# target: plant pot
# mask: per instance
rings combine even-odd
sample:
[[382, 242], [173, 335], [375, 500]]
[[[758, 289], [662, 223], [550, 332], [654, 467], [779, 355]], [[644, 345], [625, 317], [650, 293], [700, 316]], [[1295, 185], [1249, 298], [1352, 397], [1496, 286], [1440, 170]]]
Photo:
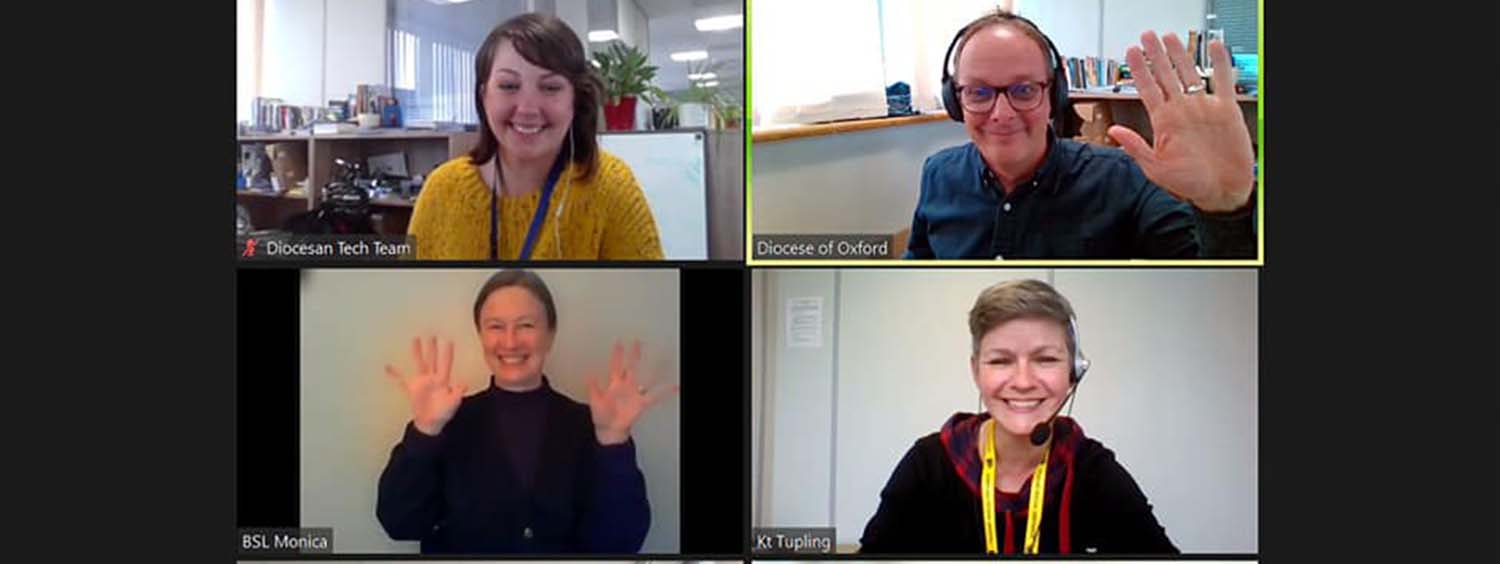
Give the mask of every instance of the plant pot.
[[622, 96], [619, 104], [609, 105], [604, 107], [606, 125], [607, 131], [626, 131], [634, 129], [635, 119], [636, 98], [632, 96]]

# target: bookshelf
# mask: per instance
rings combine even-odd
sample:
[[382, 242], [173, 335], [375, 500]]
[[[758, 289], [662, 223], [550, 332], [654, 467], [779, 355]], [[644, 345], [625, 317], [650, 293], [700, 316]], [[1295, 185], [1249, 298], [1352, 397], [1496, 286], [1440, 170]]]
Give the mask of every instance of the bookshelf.
[[[465, 153], [477, 142], [478, 132], [460, 132], [376, 129], [368, 132], [316, 135], [306, 133], [280, 134], [250, 134], [237, 136], [237, 144], [302, 143], [307, 151], [308, 176], [303, 185], [283, 195], [268, 192], [236, 190], [236, 201], [249, 212], [253, 226], [258, 230], [277, 229], [288, 219], [297, 214], [315, 209], [321, 204], [321, 189], [333, 179], [335, 158], [364, 164], [372, 156], [394, 153], [404, 153], [408, 175], [426, 175], [440, 164]], [[372, 199], [372, 219], [381, 234], [400, 234], [406, 231], [414, 201], [398, 197]]]
[[[1103, 115], [1103, 122], [1098, 125], [1100, 134], [1107, 129], [1109, 125], [1120, 125], [1131, 128], [1149, 141], [1152, 137], [1152, 130], [1149, 116], [1138, 93], [1084, 90], [1074, 90], [1069, 92], [1069, 101], [1076, 110], [1087, 105], [1102, 105], [1104, 110]], [[1258, 96], [1240, 94], [1235, 97], [1239, 105], [1253, 144], [1257, 143], [1257, 134]], [[1071, 138], [1078, 136], [1080, 131], [1071, 131], [1065, 136]]]

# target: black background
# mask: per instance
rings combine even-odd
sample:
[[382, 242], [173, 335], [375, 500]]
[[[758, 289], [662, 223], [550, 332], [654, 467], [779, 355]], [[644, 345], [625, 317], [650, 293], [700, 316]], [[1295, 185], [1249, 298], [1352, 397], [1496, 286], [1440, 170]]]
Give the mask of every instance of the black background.
[[[1266, 252], [1260, 287], [1260, 560], [1265, 563], [1362, 561], [1489, 562], [1500, 560], [1494, 533], [1500, 529], [1500, 419], [1500, 299], [1499, 137], [1496, 133], [1497, 5], [1348, 9], [1343, 4], [1275, 2], [1266, 9], [1264, 63]], [[6, 556], [16, 561], [132, 556], [160, 562], [232, 562], [238, 518], [236, 411], [250, 351], [238, 348], [237, 270], [231, 252], [232, 175], [233, 3], [63, 5], [52, 14], [33, 4], [14, 7], [11, 39], [36, 47], [16, 51], [8, 93], [25, 101], [7, 105], [7, 123], [26, 143], [9, 153], [6, 254], [13, 342], [7, 374], [8, 513], [23, 525]], [[720, 455], [683, 446], [684, 480], [690, 460]]]

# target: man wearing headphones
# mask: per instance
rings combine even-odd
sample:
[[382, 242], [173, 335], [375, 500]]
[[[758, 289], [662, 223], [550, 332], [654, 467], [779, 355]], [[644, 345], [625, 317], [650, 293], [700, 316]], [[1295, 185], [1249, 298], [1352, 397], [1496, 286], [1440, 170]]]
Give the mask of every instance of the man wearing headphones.
[[1095, 146], [1057, 137], [1067, 108], [1067, 80], [1059, 52], [1031, 21], [999, 9], [970, 22], [955, 37], [944, 65], [943, 100], [949, 116], [963, 123], [973, 142], [944, 150], [926, 159], [905, 258], [1255, 258], [1255, 157], [1249, 132], [1234, 96], [1232, 67], [1226, 47], [1216, 41], [1209, 46], [1213, 63], [1212, 92], [1203, 82], [1180, 40], [1172, 33], [1159, 40], [1152, 31], [1142, 34], [1142, 48], [1132, 47], [1125, 54], [1153, 129], [1152, 144], [1127, 127], [1113, 126], [1107, 132], [1124, 150]]

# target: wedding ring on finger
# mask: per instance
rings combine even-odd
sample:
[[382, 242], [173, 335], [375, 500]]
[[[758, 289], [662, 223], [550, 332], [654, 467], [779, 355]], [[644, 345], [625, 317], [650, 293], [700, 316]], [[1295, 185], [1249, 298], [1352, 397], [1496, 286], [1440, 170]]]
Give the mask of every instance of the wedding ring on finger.
[[1188, 87], [1183, 91], [1187, 95], [1191, 95], [1204, 92], [1206, 89], [1206, 85], [1201, 82]]

